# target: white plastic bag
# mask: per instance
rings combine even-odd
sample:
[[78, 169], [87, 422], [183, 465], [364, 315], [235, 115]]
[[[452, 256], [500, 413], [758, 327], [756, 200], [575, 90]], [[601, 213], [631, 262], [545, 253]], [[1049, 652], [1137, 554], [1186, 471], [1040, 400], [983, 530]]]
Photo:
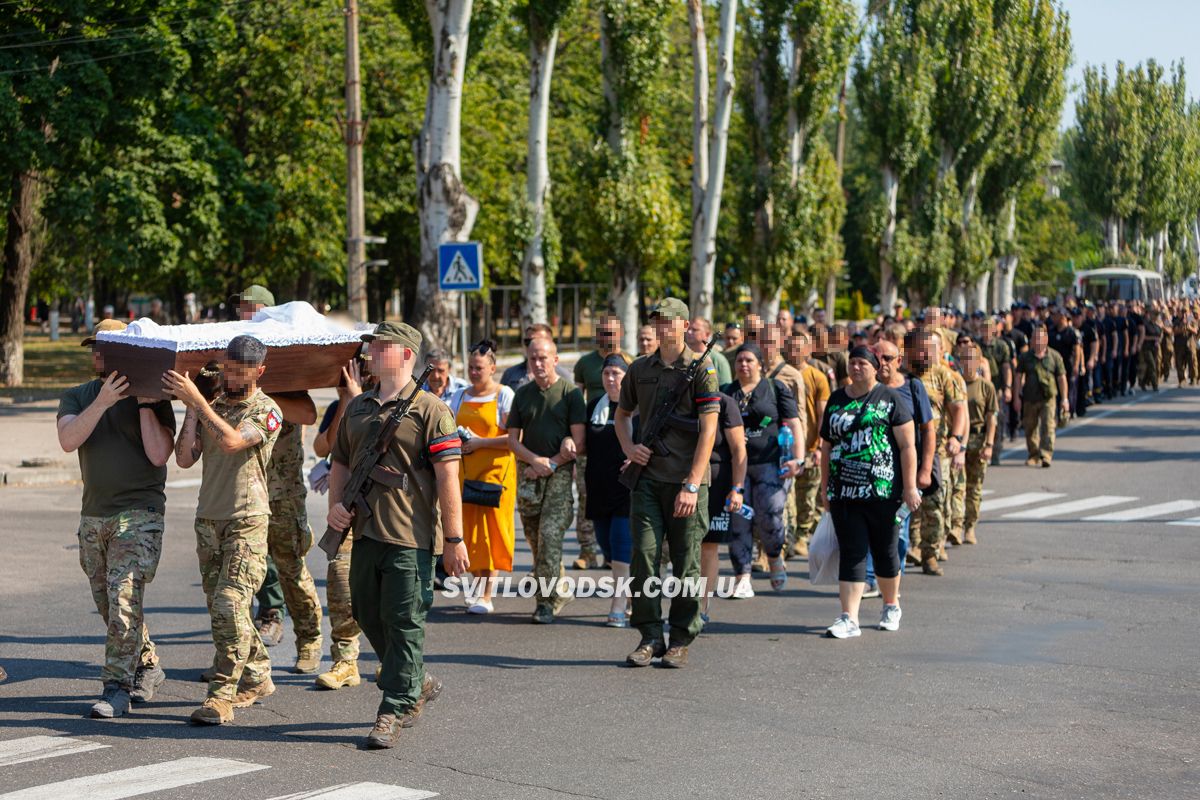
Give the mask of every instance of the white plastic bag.
[[840, 551], [831, 516], [828, 512], [824, 512], [821, 517], [809, 544], [808, 561], [810, 582], [814, 585], [838, 585]]

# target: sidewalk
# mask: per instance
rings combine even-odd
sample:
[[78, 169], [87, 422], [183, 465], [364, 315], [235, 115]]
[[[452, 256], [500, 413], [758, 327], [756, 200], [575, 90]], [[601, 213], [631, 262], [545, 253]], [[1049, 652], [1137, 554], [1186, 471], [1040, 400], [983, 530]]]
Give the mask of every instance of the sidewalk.
[[[0, 441], [5, 445], [0, 455], [0, 488], [7, 485], [21, 486], [52, 484], [81, 481], [76, 453], [64, 453], [58, 445], [56, 418], [58, 399], [47, 399], [20, 403], [0, 403]], [[336, 398], [336, 389], [328, 388], [311, 391], [320, 416], [328, 404]], [[180, 470], [172, 459], [168, 464], [168, 481], [199, 477], [198, 470]], [[563, 365], [569, 369], [583, 353], [565, 352], [561, 355]], [[498, 372], [520, 361], [519, 357], [510, 356], [499, 360]], [[183, 419], [183, 404], [174, 403], [178, 426]], [[315, 426], [310, 426], [306, 436], [306, 446], [315, 433]], [[454, 374], [459, 374], [457, 361], [454, 366]]]

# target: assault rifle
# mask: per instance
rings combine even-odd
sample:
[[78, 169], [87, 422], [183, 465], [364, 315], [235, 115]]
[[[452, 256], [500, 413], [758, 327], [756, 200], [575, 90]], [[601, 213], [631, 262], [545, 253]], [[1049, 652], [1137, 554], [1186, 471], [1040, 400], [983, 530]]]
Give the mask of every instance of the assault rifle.
[[[344, 488], [341, 504], [362, 522], [373, 516], [365, 499], [376, 483], [373, 473], [387, 450], [400, 423], [411, 407], [433, 369], [432, 363], [415, 380], [415, 387], [409, 395], [398, 402], [383, 424], [375, 440], [370, 447], [363, 451], [351, 470], [351, 474]], [[318, 545], [331, 559], [336, 557], [341, 546], [350, 531], [350, 526], [343, 532], [328, 526]]]
[[[682, 372], [673, 372], [674, 383], [647, 419], [640, 424], [640, 444], [647, 446], [658, 456], [667, 456], [670, 452], [663, 440], [663, 435], [666, 428], [671, 426], [674, 410], [683, 396], [689, 389], [699, 371], [718, 340], [715, 335], [707, 346], [705, 351]], [[645, 467], [631, 461], [618, 478], [619, 482], [631, 490], [635, 488]]]

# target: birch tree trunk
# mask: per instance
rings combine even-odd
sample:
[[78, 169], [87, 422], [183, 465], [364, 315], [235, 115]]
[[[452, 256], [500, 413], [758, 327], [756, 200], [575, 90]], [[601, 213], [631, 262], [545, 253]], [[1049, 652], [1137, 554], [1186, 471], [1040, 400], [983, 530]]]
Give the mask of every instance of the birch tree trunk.
[[[691, 284], [691, 313], [712, 320], [714, 315], [716, 236], [723, 193], [729, 129], [735, 83], [733, 65], [738, 0], [722, 0], [720, 11], [716, 96], [710, 143], [696, 137], [693, 143], [697, 164], [704, 163], [706, 174], [697, 218], [696, 193], [696, 173], [693, 174], [693, 265]], [[705, 53], [704, 93], [705, 103], [696, 105], [695, 112], [707, 114], [707, 61]], [[700, 0], [689, 0], [689, 11], [694, 3], [698, 16], [702, 9]], [[693, 129], [694, 137], [705, 134], [698, 123]], [[699, 44], [704, 44], [702, 16]], [[700, 231], [698, 252], [696, 229]], [[698, 44], [693, 36], [693, 48]], [[700, 88], [697, 78], [696, 91]], [[699, 69], [699, 62], [693, 64]]]
[[[1003, 256], [998, 260], [999, 267], [998, 284], [998, 305], [1003, 309], [1008, 309], [1013, 301], [1013, 293], [1018, 257], [1011, 253]], [[1016, 229], [1016, 197], [1009, 198], [1007, 219], [1005, 229], [1005, 241], [1010, 251], [1014, 248]]]
[[522, 260], [521, 318], [523, 329], [532, 324], [547, 322], [547, 296], [544, 245], [547, 197], [550, 189], [548, 158], [548, 126], [550, 111], [550, 88], [559, 31], [554, 27], [544, 41], [531, 37], [530, 50], [530, 77], [529, 126], [527, 136], [527, 202], [531, 220], [530, 238]]
[[1105, 242], [1106, 250], [1111, 260], [1114, 262], [1119, 258], [1119, 220], [1115, 216], [1111, 216], [1106, 219], [1105, 229], [1106, 233], [1105, 238]]
[[885, 199], [885, 219], [880, 245], [879, 259], [880, 271], [880, 306], [884, 314], [890, 314], [897, 300], [898, 291], [892, 265], [892, 260], [897, 219], [897, 206], [899, 186], [898, 176], [892, 165], [885, 165], [882, 169], [882, 181]]
[[1200, 214], [1192, 218], [1190, 225], [1190, 229], [1192, 237], [1193, 252], [1195, 259], [1195, 271], [1198, 277], [1200, 277]]
[[41, 191], [39, 175], [35, 172], [18, 172], [10, 175], [6, 230], [3, 251], [3, 271], [0, 275], [0, 385], [19, 386], [23, 384], [23, 352], [24, 314], [30, 278], [35, 259], [34, 237]]
[[457, 325], [457, 297], [452, 293], [442, 293], [438, 287], [438, 245], [447, 242], [462, 242], [468, 239], [479, 209], [477, 200], [468, 194], [461, 180], [461, 105], [469, 29], [473, 0], [425, 0], [433, 42], [433, 66], [427, 97], [426, 116], [414, 146], [420, 227], [421, 265], [417, 283], [413, 322], [421, 331], [427, 347], [448, 347], [453, 343]]
[[982, 310], [986, 313], [991, 311], [990, 294], [989, 290], [992, 276], [990, 272], [985, 272], [977, 277], [975, 281], [973, 296], [970, 310]]
[[1165, 252], [1168, 245], [1168, 231], [1165, 226], [1155, 235], [1155, 267], [1156, 271], [1160, 276], [1164, 274], [1165, 266]]
[[709, 135], [709, 115], [708, 108], [709, 88], [706, 34], [704, 24], [702, 0], [688, 0], [688, 15], [693, 67], [692, 175], [691, 188], [691, 259], [689, 305], [693, 316], [711, 317], [711, 313], [701, 310], [704, 297], [706, 243], [704, 239], [705, 221], [703, 214], [709, 179], [708, 145]]

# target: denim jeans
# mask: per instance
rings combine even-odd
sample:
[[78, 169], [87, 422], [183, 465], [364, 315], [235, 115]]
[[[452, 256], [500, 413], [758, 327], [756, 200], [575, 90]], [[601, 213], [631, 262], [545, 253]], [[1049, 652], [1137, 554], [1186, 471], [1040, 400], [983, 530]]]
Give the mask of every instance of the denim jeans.
[[[899, 533], [898, 548], [900, 556], [901, 568], [901, 576], [904, 573], [906, 556], [910, 545], [910, 526], [913, 514], [909, 514], [901, 525]], [[874, 588], [876, 585], [873, 558], [868, 550], [866, 565], [867, 576], [866, 581], [869, 588]]]

